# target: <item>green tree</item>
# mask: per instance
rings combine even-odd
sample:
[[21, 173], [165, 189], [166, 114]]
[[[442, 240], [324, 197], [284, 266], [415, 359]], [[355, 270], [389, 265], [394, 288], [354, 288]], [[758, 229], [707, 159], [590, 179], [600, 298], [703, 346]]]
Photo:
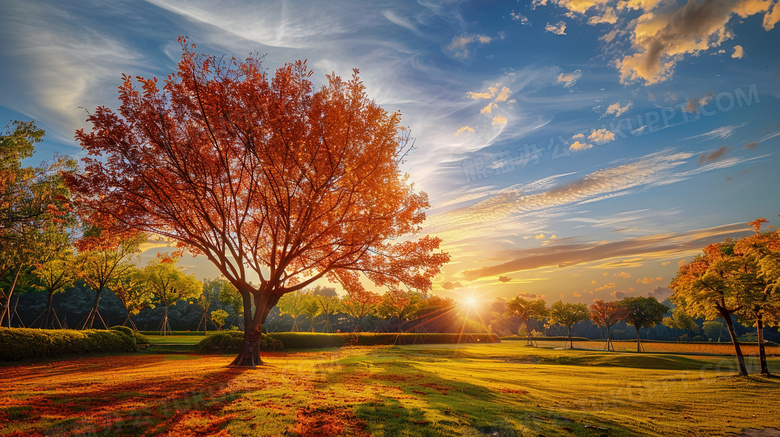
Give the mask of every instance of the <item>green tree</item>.
[[[64, 292], [68, 288], [72, 287], [76, 278], [75, 269], [75, 257], [71, 247], [67, 247], [54, 251], [47, 259], [35, 265], [33, 273], [38, 279], [36, 286], [47, 293], [47, 302], [45, 310], [38, 318], [41, 322], [40, 326], [47, 329], [55, 327], [55, 324], [61, 328], [62, 326], [52, 307], [53, 296], [58, 293]], [[32, 325], [34, 326], [36, 322], [34, 321]]]
[[[237, 288], [230, 282], [222, 278], [217, 279], [223, 284], [218, 296], [218, 300], [223, 307], [226, 307], [231, 310], [235, 317], [243, 317], [243, 313], [244, 309], [242, 297]], [[241, 322], [237, 322], [240, 329], [243, 329], [245, 323]]]
[[[561, 301], [556, 301], [552, 306], [549, 313], [549, 319], [551, 323], [561, 325], [566, 327], [568, 331], [567, 341], [572, 349], [573, 348], [572, 335], [572, 329], [573, 325], [588, 319], [590, 315], [587, 305], [583, 304], [565, 303]], [[567, 346], [564, 343], [564, 348]]]
[[522, 319], [526, 327], [527, 335], [527, 341], [526, 345], [533, 346], [531, 322], [533, 320], [538, 320], [548, 316], [549, 310], [547, 309], [545, 301], [540, 299], [536, 300], [527, 299], [518, 295], [512, 299], [507, 304], [507, 310], [509, 313]]
[[679, 330], [687, 331], [694, 334], [698, 330], [698, 326], [692, 317], [691, 317], [681, 308], [676, 308], [670, 317], [664, 317], [662, 321], [663, 326], [664, 325], [675, 331], [678, 343], [680, 340]]
[[[203, 290], [201, 295], [197, 299], [198, 304], [202, 310], [202, 315], [198, 326], [198, 330], [202, 324], [205, 336], [207, 333], [207, 325], [210, 319], [208, 313], [212, 303], [215, 299], [218, 300], [227, 282], [222, 278], [218, 278], [214, 279], [207, 279], [203, 281]], [[226, 319], [222, 321], [224, 325]]]
[[719, 321], [712, 320], [710, 321], [705, 321], [702, 326], [702, 330], [706, 338], [710, 341], [719, 341], [725, 324]]
[[325, 320], [325, 324], [323, 328], [323, 332], [333, 332], [333, 328], [330, 321], [331, 317], [338, 312], [340, 306], [338, 296], [335, 290], [335, 288], [329, 287], [316, 286], [313, 291], [314, 300], [316, 304], [316, 312], [315, 316], [322, 316]]
[[165, 307], [160, 330], [162, 335], [167, 335], [171, 330], [168, 314], [169, 307], [181, 300], [194, 299], [201, 295], [204, 285], [192, 275], [187, 275], [175, 265], [179, 261], [174, 258], [161, 257], [161, 259], [153, 260], [143, 269], [144, 280], [154, 294], [154, 300], [157, 305]]
[[310, 290], [298, 290], [294, 292], [287, 294], [280, 299], [277, 305], [281, 314], [285, 314], [290, 315], [293, 319], [292, 332], [299, 332], [300, 328], [298, 324], [299, 319], [301, 316], [315, 311], [316, 305]]
[[640, 330], [645, 327], [651, 327], [658, 323], [662, 322], [664, 314], [668, 311], [669, 308], [657, 301], [656, 297], [626, 297], [620, 301], [620, 305], [626, 308], [627, 314], [625, 319], [628, 324], [635, 327], [637, 340], [637, 352], [641, 352], [643, 349], [640, 336]]
[[221, 330], [225, 324], [226, 320], [229, 315], [227, 311], [220, 309], [216, 309], [218, 310], [211, 311], [210, 316], [212, 323], [216, 326], [218, 331], [222, 331]]
[[62, 174], [75, 171], [75, 162], [65, 157], [57, 157], [51, 162], [45, 162], [37, 167], [24, 166], [21, 161], [32, 156], [34, 151], [34, 144], [40, 142], [44, 135], [44, 131], [37, 128], [33, 122], [25, 122], [15, 121], [0, 132], [0, 276], [8, 285], [1, 290], [2, 306], [0, 310], [0, 325], [7, 316], [9, 328], [12, 320], [11, 301], [22, 271], [40, 262], [37, 257], [45, 240], [40, 237], [46, 229], [59, 221], [66, 221], [70, 211], [69, 192], [63, 181]]
[[113, 291], [123, 304], [127, 312], [127, 316], [122, 325], [124, 326], [129, 323], [134, 330], [139, 330], [130, 316], [139, 314], [141, 310], [155, 307], [153, 303], [154, 295], [152, 290], [147, 282], [143, 271], [134, 266], [130, 266], [127, 268], [121, 268], [119, 273], [110, 283], [109, 288]]
[[99, 319], [107, 330], [106, 324], [98, 310], [102, 292], [110, 284], [128, 270], [134, 267], [137, 260], [137, 255], [140, 251], [140, 246], [146, 239], [145, 234], [129, 233], [115, 233], [92, 226], [86, 229], [81, 239], [75, 243], [78, 250], [77, 260], [79, 277], [96, 293], [93, 305], [86, 317], [80, 325], [80, 329], [92, 329], [96, 319]]

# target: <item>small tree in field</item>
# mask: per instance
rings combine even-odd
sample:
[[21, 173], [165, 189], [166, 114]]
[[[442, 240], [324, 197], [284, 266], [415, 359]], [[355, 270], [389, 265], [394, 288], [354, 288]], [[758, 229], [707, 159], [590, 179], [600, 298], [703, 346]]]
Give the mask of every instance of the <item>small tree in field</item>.
[[227, 318], [229, 314], [225, 310], [219, 309], [211, 312], [210, 314], [210, 318], [212, 322], [217, 328], [219, 332], [225, 324]]
[[602, 300], [596, 299], [593, 304], [589, 307], [591, 320], [598, 326], [606, 328], [606, 341], [605, 350], [614, 350], [610, 335], [610, 329], [614, 324], [618, 323], [626, 318], [628, 314], [626, 308], [620, 305], [618, 301], [606, 302]]
[[363, 291], [344, 296], [341, 299], [341, 310], [345, 313], [357, 320], [354, 332], [361, 330], [361, 323], [364, 317], [371, 314], [376, 311], [377, 307], [382, 301], [382, 296], [369, 291]]
[[292, 332], [299, 332], [300, 330], [298, 323], [301, 316], [313, 313], [316, 311], [316, 303], [310, 290], [298, 290], [282, 297], [277, 304], [280, 313], [290, 315], [293, 319], [293, 325], [291, 328]]
[[662, 322], [664, 314], [668, 311], [669, 308], [657, 301], [656, 297], [626, 297], [620, 301], [620, 305], [626, 309], [627, 313], [625, 319], [627, 323], [635, 327], [637, 340], [637, 352], [641, 352], [643, 349], [640, 336], [640, 330], [644, 327], [651, 327], [658, 323]]
[[527, 333], [527, 345], [533, 346], [532, 335], [531, 321], [540, 319], [546, 317], [549, 313], [544, 300], [532, 300], [526, 299], [520, 296], [516, 296], [507, 303], [507, 311], [511, 314], [516, 316], [522, 319], [526, 327]]
[[124, 76], [118, 113], [101, 106], [87, 120], [93, 124], [91, 132], [79, 131], [76, 136], [90, 156], [84, 159], [84, 173], [67, 178], [80, 204], [97, 214], [115, 217], [117, 227], [147, 232], [178, 241], [181, 247], [206, 256], [241, 293], [246, 324], [243, 349], [232, 365], [254, 367], [262, 363], [259, 351], [262, 326], [272, 308], [283, 295], [306, 288], [323, 278], [338, 282], [349, 293], [363, 290], [363, 278], [381, 287], [407, 287], [426, 291], [449, 255], [439, 252], [439, 238], [408, 238], [420, 229], [429, 202], [398, 168], [410, 148], [409, 132], [400, 125], [400, 114], [389, 114], [368, 97], [356, 71], [349, 81], [330, 74], [323, 87], [315, 91], [306, 62], [286, 64], [269, 77], [258, 58], [223, 60], [198, 54], [182, 39], [183, 53], [177, 70], [160, 85], [156, 79], [138, 79], [140, 90], [131, 76]]
[[187, 275], [175, 266], [177, 259], [163, 257], [158, 260], [152, 260], [143, 270], [144, 280], [153, 293], [156, 304], [164, 307], [164, 313], [160, 330], [163, 335], [167, 335], [171, 330], [168, 314], [169, 307], [181, 300], [197, 298], [202, 292], [202, 283], [192, 275]]
[[662, 324], [674, 330], [679, 343], [680, 339], [678, 330], [683, 330], [695, 333], [698, 328], [698, 326], [694, 320], [681, 308], [676, 308], [671, 317], [663, 317]]
[[[588, 309], [585, 304], [563, 303], [561, 300], [553, 304], [550, 310], [549, 318], [552, 323], [561, 325], [566, 327], [568, 331], [567, 341], [572, 349], [573, 348], [572, 335], [572, 329], [573, 325], [588, 319], [589, 315]], [[567, 346], [564, 343], [564, 348]]]
[[87, 316], [79, 327], [83, 329], [92, 329], [96, 319], [100, 320], [104, 328], [107, 327], [98, 310], [103, 290], [114, 280], [133, 267], [142, 242], [146, 240], [145, 235], [132, 232], [126, 233], [116, 233], [97, 227], [90, 227], [83, 235], [82, 239], [76, 242], [76, 246], [79, 250], [77, 258], [79, 276], [95, 293], [94, 303]]
[[122, 325], [124, 326], [129, 323], [134, 330], [139, 330], [130, 316], [139, 314], [141, 310], [148, 308], [154, 308], [153, 301], [154, 297], [152, 289], [146, 280], [143, 271], [134, 266], [121, 272], [111, 283], [110, 287], [123, 304], [127, 312], [127, 316]]

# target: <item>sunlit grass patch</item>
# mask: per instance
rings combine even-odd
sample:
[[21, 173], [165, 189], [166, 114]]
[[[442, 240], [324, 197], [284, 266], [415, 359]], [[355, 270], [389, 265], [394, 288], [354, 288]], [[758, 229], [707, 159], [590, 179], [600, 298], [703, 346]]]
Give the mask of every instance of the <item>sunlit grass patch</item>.
[[[0, 395], [0, 417], [8, 417], [0, 433], [34, 434], [93, 433], [100, 435], [135, 435], [140, 428], [147, 435], [473, 435], [581, 435], [585, 436], [688, 435], [690, 429], [701, 435], [721, 435], [747, 428], [780, 427], [775, 399], [780, 398], [780, 378], [768, 377], [737, 377], [732, 357], [639, 354], [533, 348], [511, 342], [489, 345], [430, 345], [363, 347], [262, 354], [266, 365], [256, 370], [227, 368], [232, 356], [170, 355], [145, 355], [91, 358], [0, 369], [0, 376], [6, 383]], [[778, 359], [770, 359], [770, 369], [778, 370]]]

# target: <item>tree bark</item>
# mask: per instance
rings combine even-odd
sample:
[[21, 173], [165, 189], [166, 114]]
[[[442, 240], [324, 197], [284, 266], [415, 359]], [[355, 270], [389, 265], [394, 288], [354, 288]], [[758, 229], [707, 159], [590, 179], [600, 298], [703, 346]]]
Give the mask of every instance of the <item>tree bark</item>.
[[640, 328], [639, 326], [635, 326], [636, 333], [637, 339], [637, 352], [642, 352], [643, 347], [642, 349], [640, 334]]
[[534, 346], [532, 339], [532, 336], [530, 324], [530, 319], [526, 319], [525, 322], [526, 327], [527, 331], [527, 341], [526, 346]]
[[759, 353], [760, 369], [760, 373], [766, 375], [770, 375], [767, 364], [766, 357], [764, 341], [763, 330], [763, 315], [761, 309], [756, 314], [756, 322], [758, 339]]
[[[569, 342], [571, 350], [572, 348], [573, 350], [572, 333], [571, 335], [572, 330], [572, 326], [568, 326], [568, 334], [567, 341]], [[565, 345], [564, 348], [565, 350]]]
[[[260, 356], [260, 347], [259, 343], [261, 339], [263, 324], [271, 310], [276, 304], [281, 296], [274, 293], [269, 289], [265, 289], [252, 293], [247, 284], [238, 289], [241, 293], [244, 307], [245, 329], [242, 351], [229, 366], [255, 368], [264, 364]], [[252, 309], [252, 301], [253, 299], [256, 309], [253, 316]]]
[[44, 328], [48, 330], [50, 323], [50, 318], [51, 310], [53, 299], [53, 290], [49, 290], [48, 293], [47, 305], [45, 313], [46, 313], [45, 319], [45, 323]]
[[93, 306], [86, 319], [82, 328], [83, 329], [92, 329], [93, 327], [94, 321], [98, 311], [98, 308], [101, 296], [102, 287], [96, 291], [96, 295], [95, 300]]
[[743, 355], [740, 347], [739, 342], [733, 327], [733, 323], [731, 319], [731, 313], [720, 306], [717, 308], [721, 315], [721, 316], [725, 321], [727, 325], [728, 330], [733, 343], [737, 357], [739, 369], [739, 376], [748, 376], [748, 374], [745, 363]]
[[0, 326], [7, 314], [8, 317], [8, 328], [12, 327], [11, 326], [12, 313], [11, 310], [11, 299], [19, 276], [22, 268], [21, 264], [17, 270], [17, 271], [12, 284], [10, 288], [7, 296], [7, 300], [0, 315]]
[[606, 338], [606, 349], [607, 351], [614, 350], [614, 348], [611, 341], [610, 334], [610, 325], [607, 325], [606, 328], [607, 337]]

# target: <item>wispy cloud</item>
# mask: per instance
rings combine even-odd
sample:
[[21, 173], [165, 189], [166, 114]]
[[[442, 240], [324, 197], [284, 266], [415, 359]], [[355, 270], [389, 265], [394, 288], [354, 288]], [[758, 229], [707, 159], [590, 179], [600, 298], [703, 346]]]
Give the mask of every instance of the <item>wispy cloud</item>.
[[[467, 270], [462, 272], [463, 277], [469, 280], [521, 271], [553, 266], [565, 267], [640, 255], [644, 258], [653, 258], [657, 259], [674, 258], [700, 252], [702, 247], [714, 242], [720, 241], [727, 237], [737, 237], [750, 234], [750, 227], [746, 224], [730, 224], [711, 228], [697, 229], [686, 232], [661, 234], [609, 242], [600, 241], [591, 243], [551, 245], [538, 248], [514, 251], [510, 261], [474, 270]], [[645, 278], [637, 281], [646, 284], [660, 281], [660, 278]]]

